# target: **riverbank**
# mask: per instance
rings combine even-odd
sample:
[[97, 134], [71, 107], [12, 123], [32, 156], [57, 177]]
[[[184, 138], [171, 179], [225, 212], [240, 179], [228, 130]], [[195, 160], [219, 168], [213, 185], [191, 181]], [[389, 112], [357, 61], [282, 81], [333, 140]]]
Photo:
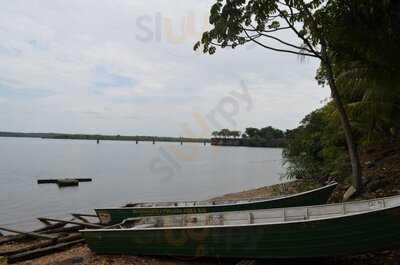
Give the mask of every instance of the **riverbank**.
[[77, 140], [114, 141], [134, 141], [138, 142], [143, 141], [166, 142], [182, 142], [205, 143], [209, 143], [211, 139], [203, 138], [196, 138], [174, 137], [146, 136], [135, 136], [113, 135], [87, 134], [77, 134], [55, 133], [34, 133], [12, 132], [0, 132], [0, 137], [28, 138], [54, 139]]
[[[230, 265], [238, 264], [241, 260], [231, 259], [206, 259], [202, 258], [182, 259], [174, 257], [138, 257], [118, 255], [109, 256], [105, 255], [97, 255], [91, 252], [84, 243], [64, 251], [28, 261], [16, 263], [22, 265], [69, 265], [74, 264], [97, 265], [109, 264], [120, 265], [159, 265], [163, 264], [168, 265], [197, 265], [204, 264], [219, 265], [223, 264]], [[310, 264], [333, 265], [348, 265], [352, 264], [359, 265], [378, 265], [399, 264], [400, 260], [400, 251], [397, 250], [393, 251], [385, 251], [355, 256], [336, 258], [330, 258], [307, 261], [300, 260], [280, 261], [258, 261], [252, 264], [264, 265], [282, 264], [287, 265]], [[271, 186], [267, 186], [224, 195], [209, 199], [214, 201], [262, 198], [269, 198], [282, 195], [286, 195], [304, 191], [318, 186], [318, 184], [312, 183], [307, 183], [295, 181], [285, 183]], [[13, 250], [37, 243], [38, 242], [27, 241], [23, 242], [0, 245], [0, 251]], [[331, 199], [336, 200], [342, 195], [347, 185], [340, 185]], [[0, 258], [0, 265], [7, 264], [5, 260]]]

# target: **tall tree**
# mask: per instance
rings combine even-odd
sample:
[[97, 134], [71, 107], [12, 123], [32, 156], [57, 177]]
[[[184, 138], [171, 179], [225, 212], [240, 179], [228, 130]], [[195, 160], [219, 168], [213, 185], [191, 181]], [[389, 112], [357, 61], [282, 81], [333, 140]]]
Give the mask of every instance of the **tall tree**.
[[[348, 112], [357, 128], [356, 129], [362, 132], [362, 143], [368, 143], [390, 139], [395, 139], [398, 133], [400, 113], [400, 54], [399, 50], [400, 36], [400, 30], [397, 26], [397, 18], [399, 14], [395, 12], [400, 2], [396, 0], [377, 1], [373, 0], [349, 0], [347, 1], [335, 1], [327, 7], [330, 15], [327, 20], [332, 21], [327, 28], [330, 46], [329, 52], [333, 62], [333, 70], [341, 93], [348, 107]], [[322, 78], [322, 82], [326, 82], [326, 76], [321, 66]]]
[[254, 138], [259, 136], [259, 131], [261, 131], [257, 128], [249, 127], [250, 128], [246, 128], [245, 132], [249, 138]]
[[[332, 98], [338, 111], [345, 136], [352, 167], [352, 178], [354, 187], [359, 193], [362, 189], [361, 169], [357, 149], [349, 119], [337, 85], [333, 67], [332, 57], [329, 51], [330, 46], [328, 34], [332, 33], [332, 29], [335, 25], [331, 18], [329, 7], [336, 1], [322, 0], [312, 0], [308, 1], [298, 0], [219, 0], [211, 7], [209, 21], [212, 26], [211, 30], [204, 32], [201, 40], [195, 44], [194, 49], [202, 48], [203, 53], [214, 54], [217, 47], [226, 48], [234, 48], [245, 43], [252, 42], [268, 50], [293, 54], [304, 57], [310, 57], [320, 60], [324, 75], [330, 88]], [[296, 38], [296, 42], [291, 42], [281, 37], [283, 31], [290, 31]]]

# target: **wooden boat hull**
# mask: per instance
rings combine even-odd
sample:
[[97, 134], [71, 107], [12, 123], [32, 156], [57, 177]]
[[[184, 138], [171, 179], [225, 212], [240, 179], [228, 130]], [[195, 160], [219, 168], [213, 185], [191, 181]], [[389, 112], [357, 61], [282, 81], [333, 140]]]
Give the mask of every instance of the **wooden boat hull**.
[[235, 226], [187, 227], [163, 228], [153, 228], [142, 230], [129, 229], [121, 230], [100, 230], [82, 231], [83, 235], [91, 250], [100, 254], [158, 255], [167, 256], [194, 256], [237, 258], [300, 258], [337, 256], [364, 253], [371, 251], [400, 247], [400, 209], [398, 207], [364, 214], [359, 214], [340, 217], [315, 220], [297, 221], [273, 224], [258, 224]]
[[326, 203], [337, 185], [337, 183], [334, 183], [321, 188], [302, 193], [275, 199], [254, 201], [243, 203], [200, 206], [165, 207], [151, 207], [147, 208], [143, 207], [129, 207], [94, 209], [102, 224], [107, 225], [120, 223], [124, 220], [128, 218], [151, 216], [186, 214], [206, 213], [217, 212], [235, 211], [252, 210], [276, 208], [302, 206], [317, 205]]

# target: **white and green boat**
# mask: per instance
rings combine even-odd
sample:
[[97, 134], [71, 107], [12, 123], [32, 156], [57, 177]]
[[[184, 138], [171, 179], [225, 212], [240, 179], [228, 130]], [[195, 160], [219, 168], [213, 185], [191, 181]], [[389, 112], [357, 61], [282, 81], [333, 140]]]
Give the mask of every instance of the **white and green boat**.
[[322, 204], [326, 203], [337, 186], [336, 181], [325, 186], [319, 188], [296, 194], [269, 199], [259, 199], [236, 201], [225, 201], [221, 202], [203, 201], [166, 202], [133, 203], [123, 207], [94, 209], [97, 215], [103, 225], [110, 225], [119, 223], [128, 218], [161, 215], [169, 215], [216, 212], [233, 211], [251, 210], [288, 207], [314, 205]]
[[100, 254], [159, 255], [166, 256], [186, 256], [193, 257], [197, 256], [239, 258], [301, 258], [335, 256], [355, 254], [400, 247], [400, 196], [345, 203], [249, 211], [161, 216], [129, 219], [111, 229], [83, 230], [82, 234], [91, 250]]

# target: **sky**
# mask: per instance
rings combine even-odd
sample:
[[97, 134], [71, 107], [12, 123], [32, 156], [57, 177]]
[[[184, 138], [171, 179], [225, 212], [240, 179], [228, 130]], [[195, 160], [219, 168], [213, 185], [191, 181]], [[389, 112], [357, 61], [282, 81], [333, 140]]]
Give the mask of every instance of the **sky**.
[[[296, 128], [304, 116], [321, 105], [329, 95], [328, 89], [318, 86], [314, 77], [319, 62], [311, 58], [303, 60], [295, 55], [275, 53], [253, 45], [247, 45], [233, 49], [219, 50], [212, 56], [193, 51], [193, 45], [200, 38], [203, 31], [209, 28], [207, 16], [213, 0], [91, 0], [0, 0], [0, 131], [88, 133], [198, 137], [209, 136], [211, 131], [226, 128], [243, 131], [247, 127], [264, 127], [269, 125], [282, 129]], [[294, 41], [293, 36], [285, 35], [286, 40]]]

